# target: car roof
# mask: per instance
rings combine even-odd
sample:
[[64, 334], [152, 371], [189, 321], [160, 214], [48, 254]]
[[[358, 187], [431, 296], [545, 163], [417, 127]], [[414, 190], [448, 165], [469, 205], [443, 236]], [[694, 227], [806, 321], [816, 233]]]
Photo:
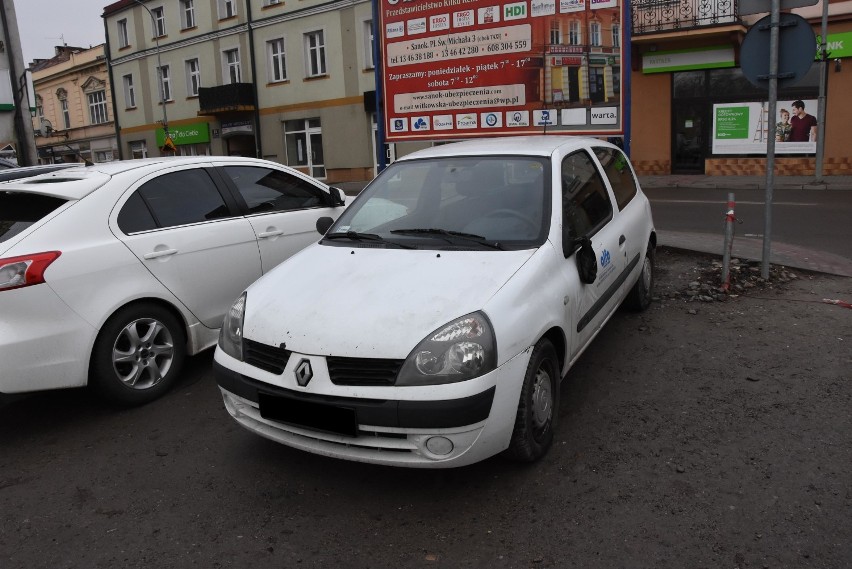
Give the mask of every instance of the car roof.
[[437, 146], [415, 152], [402, 157], [398, 161], [414, 159], [441, 157], [491, 155], [524, 155], [549, 157], [558, 149], [569, 151], [586, 147], [591, 144], [610, 146], [606, 142], [590, 137], [559, 135], [539, 135], [535, 136], [507, 137], [469, 140]]
[[31, 177], [58, 170], [70, 168], [79, 165], [75, 163], [57, 163], [55, 164], [49, 164], [1, 169], [0, 170], [0, 181], [6, 181]]
[[35, 193], [68, 199], [81, 199], [107, 182], [111, 177], [134, 170], [140, 170], [139, 175], [143, 176], [167, 166], [195, 165], [228, 162], [256, 162], [263, 165], [270, 165], [268, 161], [253, 158], [214, 156], [162, 157], [97, 163], [89, 166], [78, 164], [73, 167], [40, 175], [25, 179], [0, 182], [0, 191], [15, 191]]

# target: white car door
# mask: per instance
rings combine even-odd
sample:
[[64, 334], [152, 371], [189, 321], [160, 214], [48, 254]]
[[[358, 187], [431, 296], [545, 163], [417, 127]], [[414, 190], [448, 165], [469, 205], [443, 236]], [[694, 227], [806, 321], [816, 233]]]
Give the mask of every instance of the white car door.
[[207, 327], [220, 328], [226, 311], [240, 292], [261, 276], [261, 264], [255, 235], [251, 225], [244, 217], [237, 215], [227, 203], [206, 168], [196, 166], [178, 168], [146, 177], [133, 187], [126, 200], [117, 204], [120, 209], [116, 221], [115, 234], [161, 282]]
[[[572, 357], [581, 352], [622, 301], [621, 286], [625, 277], [625, 238], [616, 222], [610, 196], [596, 163], [587, 151], [577, 151], [565, 157], [561, 165], [561, 205], [563, 236], [563, 248], [572, 254], [564, 261], [563, 270], [566, 286], [568, 318], [571, 328], [571, 351]], [[583, 282], [578, 269], [578, 258], [583, 254], [576, 243], [583, 238], [589, 238], [593, 254], [593, 262], [596, 266], [596, 274], [593, 282]]]
[[329, 207], [331, 196], [327, 189], [316, 182], [295, 172], [251, 164], [219, 164], [226, 178], [231, 181], [244, 201], [248, 212], [247, 217], [256, 235], [260, 252], [263, 272], [267, 272], [320, 237], [316, 229], [316, 219], [326, 216], [336, 218], [344, 208]]

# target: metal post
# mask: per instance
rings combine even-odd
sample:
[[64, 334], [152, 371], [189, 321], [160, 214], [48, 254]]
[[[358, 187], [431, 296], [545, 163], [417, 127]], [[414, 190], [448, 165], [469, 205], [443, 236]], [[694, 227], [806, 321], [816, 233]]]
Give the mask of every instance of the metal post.
[[818, 124], [817, 129], [816, 151], [815, 168], [815, 182], [822, 183], [823, 179], [826, 114], [827, 66], [827, 30], [828, 8], [828, 0], [822, 0], [822, 14], [820, 44], [820, 69], [819, 92], [817, 115], [817, 120]]
[[775, 135], [771, 126], [776, 116], [778, 89], [779, 46], [780, 0], [771, 0], [770, 26], [769, 99], [767, 137], [766, 187], [764, 225], [763, 252], [761, 274], [764, 279], [769, 279], [770, 261], [771, 237], [772, 206], [774, 185], [775, 153], [776, 144]]
[[722, 280], [721, 288], [727, 292], [730, 287], [730, 262], [733, 243], [735, 215], [735, 197], [734, 193], [728, 193], [728, 199], [725, 226], [724, 246], [723, 255]]
[[136, 3], [143, 7], [148, 12], [152, 22], [152, 30], [154, 34], [154, 38], [155, 42], [157, 59], [157, 71], [158, 83], [157, 87], [159, 91], [163, 114], [163, 120], [164, 140], [167, 140], [169, 136], [166, 104], [163, 81], [159, 42], [158, 40], [156, 20], [151, 10], [140, 0], [132, 0]]

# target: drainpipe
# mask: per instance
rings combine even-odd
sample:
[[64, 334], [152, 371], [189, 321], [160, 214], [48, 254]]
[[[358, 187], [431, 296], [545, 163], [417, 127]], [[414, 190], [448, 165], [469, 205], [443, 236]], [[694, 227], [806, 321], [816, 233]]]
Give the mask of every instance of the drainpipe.
[[118, 153], [118, 159], [123, 161], [123, 154], [118, 117], [118, 109], [115, 84], [111, 60], [111, 49], [110, 45], [107, 21], [106, 17], [102, 16], [104, 25], [105, 39], [105, 50], [106, 62], [111, 93], [114, 122], [114, 128]]
[[249, 42], [250, 65], [252, 76], [252, 88], [254, 100], [254, 120], [255, 126], [254, 130], [255, 134], [256, 158], [263, 158], [261, 136], [261, 129], [259, 107], [259, 98], [257, 84], [256, 64], [254, 38], [252, 23], [251, 0], [246, 0], [248, 36]]

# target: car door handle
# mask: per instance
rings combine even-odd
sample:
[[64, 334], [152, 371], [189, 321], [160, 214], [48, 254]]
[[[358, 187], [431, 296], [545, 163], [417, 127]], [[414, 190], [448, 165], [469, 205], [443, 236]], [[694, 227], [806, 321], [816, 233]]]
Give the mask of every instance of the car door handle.
[[623, 235], [621, 235], [619, 239], [619, 245], [623, 245], [625, 243], [626, 239], [627, 238]]
[[272, 230], [270, 231], [262, 232], [258, 234], [258, 238], [266, 238], [275, 237], [279, 236], [283, 234], [283, 230]]
[[145, 254], [144, 259], [148, 260], [167, 256], [174, 255], [179, 251], [176, 249], [166, 249], [164, 250], [160, 250]]

